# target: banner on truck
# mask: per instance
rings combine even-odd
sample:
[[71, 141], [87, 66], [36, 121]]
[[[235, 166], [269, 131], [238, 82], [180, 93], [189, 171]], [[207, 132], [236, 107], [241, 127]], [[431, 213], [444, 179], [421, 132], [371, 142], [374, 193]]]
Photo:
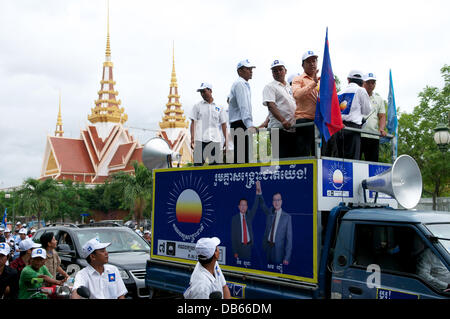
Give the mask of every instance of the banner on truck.
[[317, 162], [313, 160], [298, 160], [275, 163], [245, 164], [165, 169], [154, 170], [152, 225], [152, 259], [167, 260], [190, 264], [196, 264], [195, 243], [202, 237], [218, 237], [221, 241], [219, 248], [221, 255], [219, 262], [224, 269], [241, 271], [245, 273], [293, 279], [317, 283]]

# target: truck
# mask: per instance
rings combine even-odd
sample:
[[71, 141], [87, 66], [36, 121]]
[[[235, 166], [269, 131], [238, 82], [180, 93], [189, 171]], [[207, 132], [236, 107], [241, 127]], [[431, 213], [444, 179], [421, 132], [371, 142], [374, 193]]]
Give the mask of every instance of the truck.
[[[301, 299], [406, 299], [449, 298], [450, 236], [450, 214], [446, 212], [414, 210], [422, 194], [422, 179], [416, 162], [410, 156], [402, 155], [393, 163], [379, 163], [328, 157], [304, 158], [263, 163], [158, 168], [153, 170], [152, 244], [150, 258], [146, 264], [145, 286], [154, 294], [168, 292], [181, 297], [189, 285], [190, 277], [197, 262], [194, 245], [199, 238], [216, 236], [221, 240], [219, 263], [233, 298], [240, 299], [290, 298]], [[237, 221], [239, 206], [243, 201], [247, 203], [247, 251], [242, 250], [242, 229]], [[270, 242], [274, 207], [283, 212]]]

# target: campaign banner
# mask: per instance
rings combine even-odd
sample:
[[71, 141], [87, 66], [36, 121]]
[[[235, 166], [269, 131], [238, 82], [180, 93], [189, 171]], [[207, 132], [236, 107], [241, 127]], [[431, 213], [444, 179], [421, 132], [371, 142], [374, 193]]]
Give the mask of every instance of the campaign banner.
[[317, 160], [283, 161], [273, 165], [267, 163], [159, 169], [153, 171], [154, 177], [152, 224], [152, 245], [151, 258], [191, 264], [196, 263], [195, 244], [201, 237], [218, 237], [221, 241], [219, 248], [221, 256], [219, 262], [222, 268], [253, 274], [293, 279], [317, 283]]
[[346, 162], [335, 160], [322, 160], [322, 186], [323, 192], [322, 196], [327, 197], [353, 198], [353, 166], [352, 162]]

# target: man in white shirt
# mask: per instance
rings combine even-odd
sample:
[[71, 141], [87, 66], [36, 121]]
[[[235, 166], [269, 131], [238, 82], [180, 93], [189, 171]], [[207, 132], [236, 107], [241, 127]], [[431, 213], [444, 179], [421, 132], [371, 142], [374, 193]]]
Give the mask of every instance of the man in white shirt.
[[[362, 88], [363, 82], [363, 73], [357, 70], [351, 70], [348, 76], [348, 86], [343, 90], [338, 93], [338, 95], [343, 123], [347, 127], [362, 129], [363, 117], [371, 112], [371, 108], [369, 96], [366, 90]], [[360, 160], [360, 155], [361, 133], [347, 130], [341, 130], [338, 134], [337, 139], [338, 153], [340, 157]]]
[[[385, 104], [382, 98], [378, 93], [374, 92], [376, 85], [376, 76], [372, 73], [367, 73], [364, 78], [363, 86], [366, 90], [370, 98], [372, 110], [368, 117], [364, 118], [367, 119], [362, 128], [368, 131], [386, 136], [385, 128], [386, 124], [386, 115]], [[364, 160], [369, 161], [378, 162], [379, 158], [379, 136], [361, 133], [361, 151], [360, 160], [364, 155]]]
[[225, 107], [215, 104], [212, 95], [212, 85], [208, 83], [201, 83], [200, 87], [197, 90], [201, 95], [203, 99], [202, 101], [194, 105], [190, 115], [191, 123], [190, 131], [191, 135], [191, 146], [194, 150], [194, 165], [198, 166], [204, 164], [207, 158], [210, 164], [215, 164], [224, 162], [220, 146], [222, 141], [222, 139], [219, 128], [221, 128], [224, 139], [224, 149], [226, 149], [227, 139], [227, 133], [226, 116], [224, 108]]
[[74, 299], [79, 299], [80, 297], [75, 290], [81, 286], [84, 286], [90, 290], [90, 299], [124, 299], [127, 292], [127, 290], [120, 275], [118, 268], [112, 265], [107, 264], [108, 260], [108, 253], [106, 249], [111, 243], [100, 243], [97, 238], [93, 238], [86, 243], [82, 248], [83, 256], [88, 261], [88, 266], [82, 269], [76, 274], [73, 288], [72, 297]]
[[[271, 66], [273, 81], [265, 86], [263, 92], [263, 105], [267, 106], [269, 111], [269, 120], [268, 127], [272, 129], [271, 134], [272, 154], [276, 156], [278, 147], [278, 158], [284, 158], [296, 156], [295, 147], [295, 129], [292, 127], [295, 123], [295, 114], [296, 104], [292, 94], [291, 86], [285, 81], [286, 69], [284, 62], [280, 60], [274, 60]], [[274, 136], [274, 130], [278, 130], [278, 141]]]
[[[248, 82], [252, 77], [254, 65], [250, 63], [248, 59], [239, 62], [237, 66], [237, 71], [239, 78], [232, 85], [229, 96], [229, 120], [232, 131], [234, 150], [234, 163], [249, 163], [249, 139], [248, 134], [253, 132], [255, 128], [252, 117], [251, 94], [250, 86]], [[238, 154], [239, 150], [243, 147], [239, 145], [244, 145], [244, 153]], [[247, 134], [244, 135], [242, 131]]]
[[222, 299], [230, 299], [230, 292], [225, 279], [217, 261], [219, 260], [220, 254], [218, 247], [220, 240], [216, 236], [211, 238], [201, 238], [197, 241], [195, 249], [198, 256], [198, 260], [190, 279], [190, 285], [184, 293], [184, 299], [210, 299], [210, 295], [214, 292], [215, 294], [219, 293], [222, 295]]

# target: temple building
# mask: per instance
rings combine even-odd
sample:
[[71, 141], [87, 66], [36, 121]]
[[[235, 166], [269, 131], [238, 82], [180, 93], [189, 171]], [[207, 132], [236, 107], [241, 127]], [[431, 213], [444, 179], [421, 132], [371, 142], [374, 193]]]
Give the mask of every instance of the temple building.
[[164, 111], [164, 115], [161, 122], [159, 122], [160, 129], [156, 135], [167, 141], [171, 149], [181, 155], [180, 164], [176, 161], [172, 162], [173, 166], [182, 165], [193, 162], [193, 151], [190, 145], [190, 138], [189, 123], [186, 119], [180, 100], [180, 96], [178, 93], [178, 86], [175, 69], [175, 61], [174, 48], [173, 50], [173, 61], [170, 86], [168, 98], [168, 102]]
[[85, 129], [81, 130], [79, 138], [69, 138], [63, 136], [61, 109], [61, 101], [59, 107], [55, 136], [47, 136], [45, 150], [40, 179], [46, 179], [51, 178], [57, 180], [71, 179], [76, 182], [84, 182], [88, 184], [97, 184], [104, 183], [111, 174], [121, 171], [129, 173], [134, 173], [132, 162], [136, 160], [142, 163], [142, 151], [143, 147], [123, 126], [128, 117], [121, 105], [121, 100], [117, 99], [118, 93], [114, 87], [116, 83], [113, 77], [113, 63], [111, 59], [111, 54], [109, 28], [109, 13], [108, 11], [106, 54], [100, 88], [95, 105], [91, 110], [91, 114], [87, 117], [89, 121]]

